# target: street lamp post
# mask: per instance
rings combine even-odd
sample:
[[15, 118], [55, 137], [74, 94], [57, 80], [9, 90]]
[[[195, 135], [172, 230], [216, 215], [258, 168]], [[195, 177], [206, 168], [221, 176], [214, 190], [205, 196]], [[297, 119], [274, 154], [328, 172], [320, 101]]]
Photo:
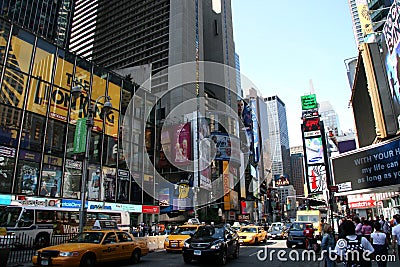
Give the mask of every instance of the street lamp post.
[[[105, 99], [103, 108], [103, 112], [104, 116], [109, 113], [112, 107], [110, 100], [112, 99], [108, 96], [99, 96], [96, 100], [94, 106], [90, 105], [90, 99], [89, 102], [88, 111], [86, 123], [87, 128], [86, 131], [86, 138], [85, 155], [83, 163], [83, 171], [81, 185], [81, 204], [79, 212], [79, 231], [82, 232], [85, 225], [86, 215], [86, 188], [88, 167], [89, 157], [90, 143], [91, 135], [91, 131], [94, 125], [94, 116], [98, 102], [103, 98]], [[79, 85], [72, 88], [72, 91], [77, 91], [77, 87], [81, 86], [81, 87], [85, 88], [85, 86], [76, 80], [74, 80], [75, 84]]]

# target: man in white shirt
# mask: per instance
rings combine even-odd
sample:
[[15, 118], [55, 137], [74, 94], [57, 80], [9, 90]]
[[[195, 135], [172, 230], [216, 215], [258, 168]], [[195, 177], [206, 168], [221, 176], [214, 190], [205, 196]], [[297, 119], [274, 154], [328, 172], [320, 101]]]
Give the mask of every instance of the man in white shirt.
[[397, 223], [397, 225], [396, 226], [392, 228], [393, 248], [393, 253], [396, 254], [396, 242], [397, 244], [397, 249], [399, 253], [400, 251], [400, 216], [398, 215], [397, 214], [395, 218]]

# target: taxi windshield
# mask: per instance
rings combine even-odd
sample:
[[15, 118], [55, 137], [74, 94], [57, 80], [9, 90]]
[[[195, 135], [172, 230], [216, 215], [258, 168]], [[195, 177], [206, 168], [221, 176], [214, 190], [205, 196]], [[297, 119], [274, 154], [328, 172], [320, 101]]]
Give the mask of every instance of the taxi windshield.
[[246, 228], [242, 228], [241, 231], [241, 232], [248, 233], [256, 233], [257, 232], [256, 228], [250, 228], [244, 227]]
[[174, 230], [171, 234], [174, 235], [190, 235], [190, 234], [195, 232], [196, 230], [196, 228], [194, 227], [178, 227], [178, 228]]
[[104, 234], [103, 232], [83, 232], [85, 233], [81, 233], [76, 236], [68, 241], [68, 243], [90, 243], [99, 244], [103, 238]]

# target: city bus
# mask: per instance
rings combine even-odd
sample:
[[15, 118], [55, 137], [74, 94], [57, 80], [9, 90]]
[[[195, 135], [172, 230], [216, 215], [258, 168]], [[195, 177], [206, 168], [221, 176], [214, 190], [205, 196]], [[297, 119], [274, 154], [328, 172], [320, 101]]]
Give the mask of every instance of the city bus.
[[[73, 208], [48, 207], [30, 206], [8, 206], [0, 209], [0, 228], [6, 229], [7, 235], [0, 237], [0, 241], [11, 243], [24, 246], [22, 239], [22, 235], [24, 235], [24, 240], [32, 239], [35, 247], [43, 247], [49, 245], [52, 236], [70, 235], [79, 232], [79, 208]], [[130, 221], [129, 211], [119, 211], [99, 209], [97, 210], [87, 210], [85, 227], [92, 227], [96, 220], [111, 220], [115, 221], [120, 229], [129, 231]]]

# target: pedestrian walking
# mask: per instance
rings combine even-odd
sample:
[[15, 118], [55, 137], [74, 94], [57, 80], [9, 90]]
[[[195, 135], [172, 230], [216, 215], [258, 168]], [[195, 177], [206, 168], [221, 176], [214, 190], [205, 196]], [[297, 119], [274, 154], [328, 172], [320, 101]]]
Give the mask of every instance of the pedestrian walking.
[[368, 220], [364, 220], [361, 231], [363, 236], [369, 241], [371, 240], [370, 238], [373, 228], [372, 230], [372, 226], [371, 226], [369, 221]]
[[387, 265], [387, 261], [386, 261], [388, 253], [388, 249], [389, 241], [387, 238], [386, 234], [382, 231], [380, 222], [375, 222], [374, 225], [374, 231], [371, 235], [372, 246], [374, 247], [375, 253], [374, 251], [374, 256], [377, 262], [378, 267], [386, 267]]
[[345, 262], [344, 267], [355, 267], [353, 266], [362, 267], [367, 267], [371, 266], [371, 259], [366, 259], [365, 257], [359, 256], [368, 253], [370, 256], [374, 251], [374, 249], [370, 242], [364, 237], [356, 235], [354, 223], [349, 220], [345, 220], [341, 225], [342, 230], [345, 237], [338, 240], [335, 247], [335, 253], [339, 256], [337, 262]]
[[324, 259], [325, 265], [327, 267], [332, 267], [336, 266], [336, 265], [335, 261], [331, 260], [335, 257], [332, 256], [333, 251], [335, 248], [335, 244], [336, 242], [331, 225], [327, 224], [325, 224], [323, 230], [324, 234], [322, 238], [321, 245], [322, 252], [323, 251], [327, 251], [324, 255]]
[[[400, 253], [400, 215], [396, 215], [395, 217], [396, 221], [396, 227], [395, 225], [392, 229], [393, 249], [393, 254], [396, 255], [396, 246], [397, 248], [397, 253]], [[399, 256], [396, 257], [399, 259]]]

